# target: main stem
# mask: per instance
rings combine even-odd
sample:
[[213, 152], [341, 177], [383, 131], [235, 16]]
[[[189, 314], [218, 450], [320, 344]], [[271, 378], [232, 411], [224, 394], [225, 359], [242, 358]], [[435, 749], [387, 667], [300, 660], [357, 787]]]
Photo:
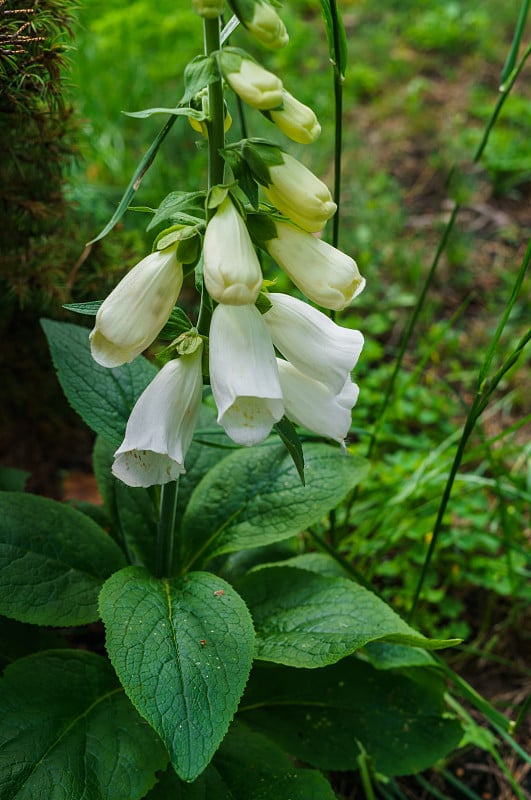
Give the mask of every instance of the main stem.
[[[178, 492], [178, 481], [165, 484], [161, 487], [160, 512], [157, 535], [156, 574], [159, 578], [172, 576], [173, 566], [175, 531], [175, 522]], [[224, 145], [224, 102], [221, 78], [208, 86], [209, 98], [208, 149], [208, 188], [223, 183], [224, 173], [224, 162], [220, 152]], [[220, 19], [204, 19], [204, 48], [207, 56], [220, 50]], [[210, 302], [205, 302], [206, 298], [204, 286], [197, 327], [200, 334], [207, 335], [210, 326], [211, 308]]]
[[160, 512], [157, 534], [156, 567], [156, 574], [159, 578], [172, 576], [175, 529], [175, 520], [178, 492], [178, 480], [165, 484], [161, 487]]

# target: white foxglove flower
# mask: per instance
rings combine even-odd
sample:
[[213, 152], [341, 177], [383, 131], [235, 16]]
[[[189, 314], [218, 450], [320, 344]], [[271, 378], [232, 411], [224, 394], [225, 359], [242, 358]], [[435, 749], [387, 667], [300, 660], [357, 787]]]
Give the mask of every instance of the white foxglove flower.
[[269, 3], [262, 0], [229, 0], [232, 9], [244, 27], [264, 45], [272, 49], [283, 47], [290, 40], [284, 24], [274, 9]]
[[253, 304], [258, 296], [263, 280], [260, 264], [244, 221], [228, 196], [221, 204], [207, 226], [204, 241], [203, 257], [204, 261], [204, 278], [207, 291], [217, 302], [238, 305]]
[[343, 446], [351, 424], [351, 410], [357, 400], [359, 392], [357, 385], [348, 378], [340, 392], [335, 394], [326, 386], [302, 373], [287, 361], [278, 360], [279, 376], [283, 394], [286, 416], [294, 422], [315, 433], [337, 441]]
[[356, 263], [352, 258], [318, 238], [296, 228], [288, 223], [275, 222], [277, 236], [266, 241], [265, 246], [267, 250], [288, 275], [295, 285], [313, 302], [328, 309], [339, 310], [347, 306], [364, 288], [365, 280], [360, 274]]
[[282, 152], [282, 164], [269, 166], [269, 184], [263, 186], [264, 193], [273, 205], [294, 222], [306, 231], [313, 232], [320, 231], [334, 214], [337, 207], [327, 186], [300, 162], [287, 153]]
[[128, 486], [145, 487], [166, 483], [178, 479], [179, 475], [185, 472], [184, 461], [192, 440], [201, 402], [202, 392], [202, 372], [201, 367], [202, 343], [192, 354], [182, 356], [167, 363], [143, 392], [134, 407], [127, 424], [124, 441], [114, 455], [113, 474]]
[[359, 331], [341, 327], [324, 314], [306, 303], [288, 295], [280, 293], [270, 293], [266, 296], [273, 306], [263, 316], [275, 346], [299, 371], [324, 384], [334, 393], [340, 392], [357, 361], [363, 346], [363, 336]]
[[224, 48], [219, 55], [219, 64], [224, 77], [229, 85], [243, 101], [252, 107], [261, 110], [271, 109], [280, 105], [282, 101], [282, 93], [283, 85], [281, 80], [275, 75], [250, 58], [244, 57], [230, 48]]
[[151, 253], [128, 272], [102, 304], [97, 312], [95, 326], [90, 335], [92, 356], [100, 364], [106, 367], [115, 367], [131, 361], [152, 343], [167, 321], [180, 292], [183, 279], [182, 265], [176, 259], [176, 247]]
[[248, 446], [260, 443], [268, 436], [274, 423], [282, 418], [284, 411], [276, 361], [270, 335], [261, 314], [254, 305], [241, 305], [235, 306], [220, 304], [215, 309], [212, 316], [209, 339], [209, 364], [212, 393], [218, 409], [218, 422], [236, 443]]
[[321, 132], [321, 127], [315, 114], [312, 109], [305, 105], [284, 89], [282, 95], [282, 106], [277, 109], [272, 109], [263, 113], [270, 118], [273, 123], [287, 136], [294, 141], [301, 144], [309, 144], [314, 142], [319, 136]]

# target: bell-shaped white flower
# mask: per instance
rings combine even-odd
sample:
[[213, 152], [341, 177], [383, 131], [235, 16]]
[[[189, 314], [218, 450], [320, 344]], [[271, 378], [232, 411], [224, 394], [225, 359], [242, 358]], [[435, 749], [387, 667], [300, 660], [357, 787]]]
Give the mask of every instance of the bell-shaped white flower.
[[288, 295], [280, 293], [271, 293], [266, 295], [272, 306], [263, 316], [275, 346], [289, 362], [306, 375], [324, 384], [334, 393], [340, 393], [351, 371], [357, 362], [363, 346], [363, 336], [359, 331], [342, 327], [336, 324], [326, 315], [304, 302]]
[[128, 272], [101, 305], [96, 316], [95, 326], [90, 335], [91, 355], [100, 364], [106, 367], [115, 367], [131, 361], [152, 343], [167, 321], [180, 292], [183, 279], [182, 265], [177, 261], [175, 247], [151, 253]]
[[209, 366], [212, 391], [218, 410], [218, 422], [225, 430], [229, 437], [239, 444], [249, 446], [260, 443], [268, 436], [274, 423], [282, 419], [284, 408], [275, 355], [270, 335], [261, 314], [254, 305], [241, 305], [235, 306], [220, 304], [215, 309], [212, 316], [209, 339]]
[[340, 392], [335, 394], [328, 387], [304, 374], [287, 361], [278, 360], [279, 376], [283, 394], [286, 416], [294, 422], [315, 433], [337, 441], [344, 446], [344, 440], [348, 434], [351, 423], [351, 411], [357, 400], [359, 392], [357, 385], [348, 378]]
[[282, 47], [290, 40], [284, 24], [270, 3], [259, 0], [229, 0], [233, 11], [247, 30], [265, 46], [274, 49]]
[[356, 263], [351, 257], [318, 238], [287, 223], [275, 221], [277, 236], [266, 241], [264, 245], [269, 253], [288, 275], [295, 285], [313, 302], [328, 309], [339, 310], [347, 306], [364, 288], [365, 280], [360, 274]]
[[301, 144], [311, 144], [318, 138], [321, 132], [321, 127], [317, 118], [312, 109], [305, 105], [284, 89], [282, 95], [282, 106], [263, 113], [270, 118], [273, 123], [287, 136], [294, 141]]
[[239, 52], [229, 48], [224, 48], [219, 55], [219, 62], [221, 70], [226, 81], [236, 94], [245, 102], [252, 107], [261, 110], [265, 110], [277, 107], [281, 104], [283, 84], [279, 78], [249, 57], [243, 57]]
[[202, 394], [201, 343], [192, 354], [182, 356], [167, 363], [143, 392], [134, 407], [127, 424], [124, 441], [114, 455], [113, 474], [128, 486], [147, 487], [174, 481], [185, 471], [184, 464], [186, 454], [191, 444], [200, 408]]
[[228, 196], [221, 204], [207, 226], [204, 241], [203, 257], [204, 261], [203, 275], [207, 291], [217, 302], [237, 305], [254, 304], [262, 285], [263, 279], [259, 261], [244, 221]]

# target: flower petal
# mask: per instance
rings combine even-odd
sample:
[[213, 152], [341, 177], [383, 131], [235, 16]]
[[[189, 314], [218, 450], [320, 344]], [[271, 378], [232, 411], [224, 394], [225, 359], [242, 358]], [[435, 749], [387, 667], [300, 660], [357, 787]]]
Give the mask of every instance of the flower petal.
[[282, 395], [273, 347], [269, 333], [260, 313], [254, 305], [242, 305], [236, 306], [221, 304], [215, 308], [212, 318], [209, 341], [210, 376], [213, 395], [218, 409], [218, 422], [236, 443], [249, 446], [261, 442], [268, 436], [274, 423], [280, 420], [283, 415]]
[[300, 371], [312, 378], [325, 384], [334, 393], [340, 392], [351, 371], [357, 362], [363, 346], [363, 336], [359, 331], [341, 327], [324, 314], [306, 303], [288, 295], [280, 293], [271, 293], [267, 296], [273, 306], [264, 314], [264, 320], [270, 332], [275, 347]]
[[176, 261], [175, 247], [162, 251], [157, 251], [149, 255], [130, 270], [101, 305], [96, 316], [95, 327], [90, 336], [91, 349], [94, 359], [103, 366], [114, 367], [131, 361], [152, 343], [166, 322], [181, 290], [183, 275], [182, 265]]
[[202, 389], [202, 378], [201, 363], [202, 345], [194, 353], [180, 357], [167, 363], [143, 392], [134, 407], [127, 424], [124, 441], [116, 452], [112, 470], [114, 475], [128, 485], [146, 487], [175, 480], [185, 471], [184, 460], [191, 443], [201, 403]]
[[301, 373], [290, 362], [278, 360], [279, 375], [283, 393], [286, 416], [294, 422], [318, 434], [335, 440], [342, 444], [349, 431], [351, 423], [351, 410], [358, 398], [359, 388], [348, 378], [339, 394], [335, 394], [325, 385]]

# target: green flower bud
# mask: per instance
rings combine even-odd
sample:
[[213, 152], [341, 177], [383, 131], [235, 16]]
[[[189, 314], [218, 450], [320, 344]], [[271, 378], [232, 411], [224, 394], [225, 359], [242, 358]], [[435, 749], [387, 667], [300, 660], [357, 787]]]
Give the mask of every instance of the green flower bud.
[[250, 106], [260, 110], [267, 110], [279, 106], [282, 102], [282, 95], [283, 85], [281, 80], [275, 75], [264, 68], [252, 59], [231, 48], [225, 48], [219, 55], [220, 68], [226, 81], [239, 97]]
[[246, 29], [265, 46], [272, 49], [279, 49], [288, 43], [289, 37], [284, 24], [272, 6], [263, 0], [229, 0], [232, 10]]

